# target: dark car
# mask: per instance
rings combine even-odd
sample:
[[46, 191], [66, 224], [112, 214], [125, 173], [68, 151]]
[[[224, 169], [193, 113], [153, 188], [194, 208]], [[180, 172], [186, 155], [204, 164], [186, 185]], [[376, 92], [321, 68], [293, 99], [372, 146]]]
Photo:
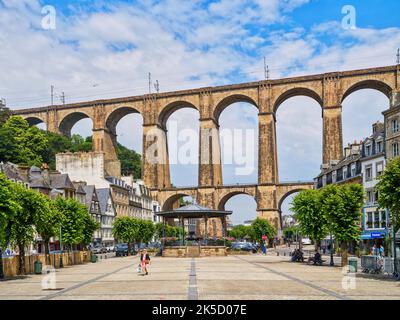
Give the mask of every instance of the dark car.
[[91, 252], [94, 254], [100, 254], [107, 253], [107, 249], [104, 247], [100, 245], [101, 246], [97, 245], [99, 246], [95, 246], [91, 248]]
[[[117, 244], [116, 249], [116, 255], [117, 257], [122, 256], [128, 256], [128, 244]], [[134, 246], [132, 246], [131, 250], [131, 254], [134, 255], [136, 254], [136, 252], [134, 248]]]

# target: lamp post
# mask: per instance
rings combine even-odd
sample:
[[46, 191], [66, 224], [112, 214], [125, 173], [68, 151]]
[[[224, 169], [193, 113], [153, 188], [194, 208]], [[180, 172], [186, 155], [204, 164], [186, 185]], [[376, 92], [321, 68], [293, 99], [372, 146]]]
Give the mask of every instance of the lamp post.
[[330, 266], [334, 266], [333, 253], [333, 241], [332, 232], [330, 232]]
[[60, 268], [63, 268], [63, 251], [62, 234], [62, 228], [60, 223], [59, 229], [59, 233], [60, 247]]

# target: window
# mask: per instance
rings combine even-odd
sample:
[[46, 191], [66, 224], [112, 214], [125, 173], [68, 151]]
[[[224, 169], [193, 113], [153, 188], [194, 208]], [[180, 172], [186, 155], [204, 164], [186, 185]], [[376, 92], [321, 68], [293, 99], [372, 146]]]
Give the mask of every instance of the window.
[[399, 154], [399, 148], [398, 143], [393, 143], [392, 146], [392, 155], [393, 157], [397, 157]]
[[383, 152], [383, 145], [382, 141], [378, 141], [376, 144], [376, 153], [380, 153]]
[[386, 228], [386, 212], [387, 211], [383, 210], [381, 211], [380, 212], [381, 218], [380, 223], [380, 227], [382, 228]]
[[366, 167], [365, 174], [365, 181], [372, 181], [372, 166], [370, 165]]
[[383, 162], [379, 163], [376, 166], [376, 175], [377, 177], [381, 176], [384, 170], [383, 166]]
[[372, 212], [368, 212], [366, 218], [367, 218], [366, 221], [366, 229], [371, 229], [372, 227], [373, 221], [373, 217]]
[[399, 131], [398, 120], [396, 119], [391, 121], [392, 131], [393, 133], [397, 133]]
[[374, 215], [373, 228], [377, 229], [380, 228], [380, 213], [381, 212], [378, 211], [374, 212]]
[[365, 151], [365, 155], [367, 156], [371, 156], [371, 145], [367, 145]]
[[367, 191], [367, 203], [370, 204], [374, 203], [374, 192], [372, 191]]

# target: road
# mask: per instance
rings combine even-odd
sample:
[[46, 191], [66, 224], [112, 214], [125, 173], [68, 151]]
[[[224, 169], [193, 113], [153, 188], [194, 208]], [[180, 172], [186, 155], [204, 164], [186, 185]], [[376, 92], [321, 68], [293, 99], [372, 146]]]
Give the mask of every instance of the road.
[[[289, 257], [253, 255], [234, 256], [211, 258], [152, 258], [149, 276], [143, 276], [136, 273], [138, 257], [112, 258], [89, 264], [64, 268], [55, 272], [56, 290], [43, 290], [42, 281], [46, 275], [31, 275], [21, 279], [4, 281], [0, 282], [0, 300], [11, 299], [78, 300], [116, 300], [121, 299], [128, 300], [229, 300], [233, 299], [246, 300], [281, 300], [290, 299], [313, 300], [338, 299], [342, 300], [353, 299], [400, 299], [400, 282], [393, 281], [386, 277], [380, 277], [358, 273], [355, 277], [343, 272], [341, 268], [325, 266], [321, 267], [289, 262]], [[347, 286], [355, 282], [355, 287]]]

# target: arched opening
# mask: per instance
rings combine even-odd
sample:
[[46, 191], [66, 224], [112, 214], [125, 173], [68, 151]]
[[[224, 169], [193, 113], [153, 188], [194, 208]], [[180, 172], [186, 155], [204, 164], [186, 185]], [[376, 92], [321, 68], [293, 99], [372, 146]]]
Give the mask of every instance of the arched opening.
[[281, 102], [276, 113], [277, 147], [279, 173], [280, 181], [310, 181], [318, 174], [322, 159], [323, 124], [321, 114], [321, 105], [319, 99], [301, 96], [291, 97]]
[[195, 107], [187, 103], [179, 104], [175, 103], [168, 106], [164, 111], [160, 117], [160, 122], [163, 127], [167, 128], [167, 139], [170, 169], [170, 177], [172, 185], [181, 187], [198, 185], [199, 142], [199, 113]]
[[227, 195], [220, 200], [219, 206], [219, 210], [224, 210], [233, 212], [229, 219], [229, 223], [234, 226], [239, 225], [251, 224], [252, 221], [256, 219], [257, 215], [257, 205], [256, 201], [254, 197], [248, 194], [241, 192], [234, 192]]
[[180, 207], [194, 202], [194, 201], [193, 197], [187, 194], [176, 194], [167, 199], [164, 203], [162, 207], [162, 211], [170, 211], [176, 209]]
[[296, 227], [297, 222], [294, 216], [294, 212], [291, 211], [291, 204], [294, 197], [302, 190], [294, 190], [283, 197], [280, 201], [278, 205], [279, 210], [280, 214], [281, 226], [284, 238], [289, 238], [293, 241], [296, 241], [296, 236], [293, 231], [293, 227]]
[[[217, 112], [218, 118], [216, 118], [220, 126], [219, 130], [220, 138], [222, 171], [223, 181], [224, 185], [230, 185], [240, 183], [253, 184], [258, 182], [258, 134], [258, 109], [255, 104], [248, 99], [244, 99], [240, 102], [236, 102], [240, 98], [236, 97], [224, 101], [220, 106]], [[235, 102], [227, 104], [231, 101]]]
[[29, 117], [25, 119], [29, 124], [31, 126], [36, 126], [40, 129], [43, 130], [47, 130], [47, 124], [41, 119], [37, 117]]
[[389, 99], [387, 94], [383, 91], [376, 88], [372, 89], [361, 86], [355, 86], [346, 93], [342, 105], [342, 119], [343, 141], [344, 146], [346, 146], [350, 143], [359, 142], [372, 135], [372, 125], [378, 121], [384, 123], [383, 111], [389, 109]]
[[141, 179], [141, 161], [143, 146], [143, 117], [136, 109], [129, 107], [121, 107], [112, 112], [108, 117], [106, 121], [106, 126], [116, 140], [115, 141], [117, 148], [118, 157], [121, 163], [121, 172], [123, 176], [133, 176], [134, 179]]
[[61, 122], [59, 128], [60, 133], [68, 137], [70, 137], [76, 133], [84, 138], [92, 136], [93, 122], [87, 114], [80, 112], [75, 112], [66, 116]]

